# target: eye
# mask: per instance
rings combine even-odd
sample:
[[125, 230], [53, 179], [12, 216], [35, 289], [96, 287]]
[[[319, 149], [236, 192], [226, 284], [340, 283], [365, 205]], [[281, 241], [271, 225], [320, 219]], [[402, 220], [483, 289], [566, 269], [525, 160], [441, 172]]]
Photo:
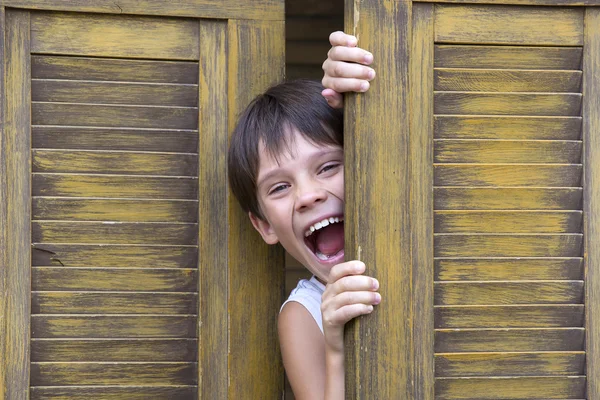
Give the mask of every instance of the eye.
[[268, 195], [272, 195], [281, 192], [286, 189], [291, 185], [287, 184], [277, 184], [269, 190]]
[[323, 166], [319, 172], [319, 174], [328, 172], [329, 171], [336, 169], [341, 166], [341, 163], [328, 163]]

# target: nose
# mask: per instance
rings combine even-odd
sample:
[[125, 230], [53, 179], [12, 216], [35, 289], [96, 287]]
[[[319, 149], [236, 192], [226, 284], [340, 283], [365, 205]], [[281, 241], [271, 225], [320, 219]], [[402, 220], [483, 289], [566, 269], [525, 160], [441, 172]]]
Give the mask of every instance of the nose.
[[318, 183], [311, 180], [307, 180], [302, 182], [298, 182], [296, 186], [296, 211], [301, 212], [310, 209], [316, 205], [323, 202], [327, 199], [327, 191], [320, 185]]

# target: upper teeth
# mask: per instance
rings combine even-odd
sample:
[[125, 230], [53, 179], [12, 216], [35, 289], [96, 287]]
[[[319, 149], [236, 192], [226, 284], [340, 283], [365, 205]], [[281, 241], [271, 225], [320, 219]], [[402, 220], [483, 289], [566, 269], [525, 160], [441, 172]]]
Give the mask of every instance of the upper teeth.
[[344, 220], [343, 217], [331, 217], [323, 220], [312, 225], [307, 229], [305, 233], [305, 237], [309, 236], [314, 232], [321, 229], [322, 228], [327, 226], [330, 224], [337, 223]]

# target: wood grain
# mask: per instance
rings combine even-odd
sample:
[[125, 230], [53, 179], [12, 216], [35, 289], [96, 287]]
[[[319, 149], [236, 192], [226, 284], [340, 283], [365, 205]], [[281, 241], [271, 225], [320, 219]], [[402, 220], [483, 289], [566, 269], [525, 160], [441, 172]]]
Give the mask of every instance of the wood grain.
[[[8, 167], [6, 161], [8, 154], [5, 143], [6, 139], [4, 129], [5, 111], [4, 106], [6, 98], [4, 83], [5, 71], [4, 73], [5, 47], [4, 39], [6, 27], [5, 12], [5, 8], [0, 6], [0, 57], [2, 61], [0, 63], [0, 96], [0, 198], [4, 201], [0, 201], [0, 237], [0, 263], [6, 265], [7, 244], [9, 235], [5, 222], [9, 213], [8, 205], [6, 200], [9, 189], [7, 175]], [[0, 296], [0, 360], [5, 360], [7, 356], [6, 339], [7, 335], [6, 326], [6, 306], [5, 295]], [[5, 387], [7, 383], [7, 368], [3, 366], [0, 369], [0, 398], [5, 399]], [[7, 293], [6, 288], [6, 267], [0, 268], [0, 293]]]
[[30, 391], [30, 400], [87, 400], [91, 398], [98, 400], [119, 400], [125, 398], [133, 400], [142, 400], [149, 399], [158, 400], [187, 399], [192, 400], [198, 397], [198, 390], [197, 386], [169, 386], [165, 387], [151, 385], [149, 386], [136, 386], [132, 387], [122, 386], [78, 386], [36, 387], [32, 387]]

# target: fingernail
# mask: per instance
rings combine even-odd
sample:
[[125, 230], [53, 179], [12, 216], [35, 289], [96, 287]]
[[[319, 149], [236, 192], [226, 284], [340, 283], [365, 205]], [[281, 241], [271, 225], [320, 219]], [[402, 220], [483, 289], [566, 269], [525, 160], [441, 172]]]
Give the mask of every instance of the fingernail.
[[373, 63], [373, 55], [369, 53], [367, 53], [366, 55], [365, 53], [364, 59], [365, 63], [370, 64], [372, 61]]
[[369, 85], [370, 86], [368, 82], [362, 82], [360, 86], [360, 90], [361, 92], [365, 92], [369, 89]]
[[373, 289], [377, 290], [379, 288], [379, 284], [378, 280], [373, 278], [373, 282], [372, 283]]
[[373, 309], [374, 309], [372, 305], [368, 305], [367, 308], [367, 310], [369, 313], [373, 311]]
[[380, 304], [381, 300], [381, 295], [378, 293], [376, 293], [375, 296], [375, 300], [374, 304]]
[[371, 69], [369, 70], [368, 71], [368, 79], [371, 80], [375, 77], [375, 71]]

